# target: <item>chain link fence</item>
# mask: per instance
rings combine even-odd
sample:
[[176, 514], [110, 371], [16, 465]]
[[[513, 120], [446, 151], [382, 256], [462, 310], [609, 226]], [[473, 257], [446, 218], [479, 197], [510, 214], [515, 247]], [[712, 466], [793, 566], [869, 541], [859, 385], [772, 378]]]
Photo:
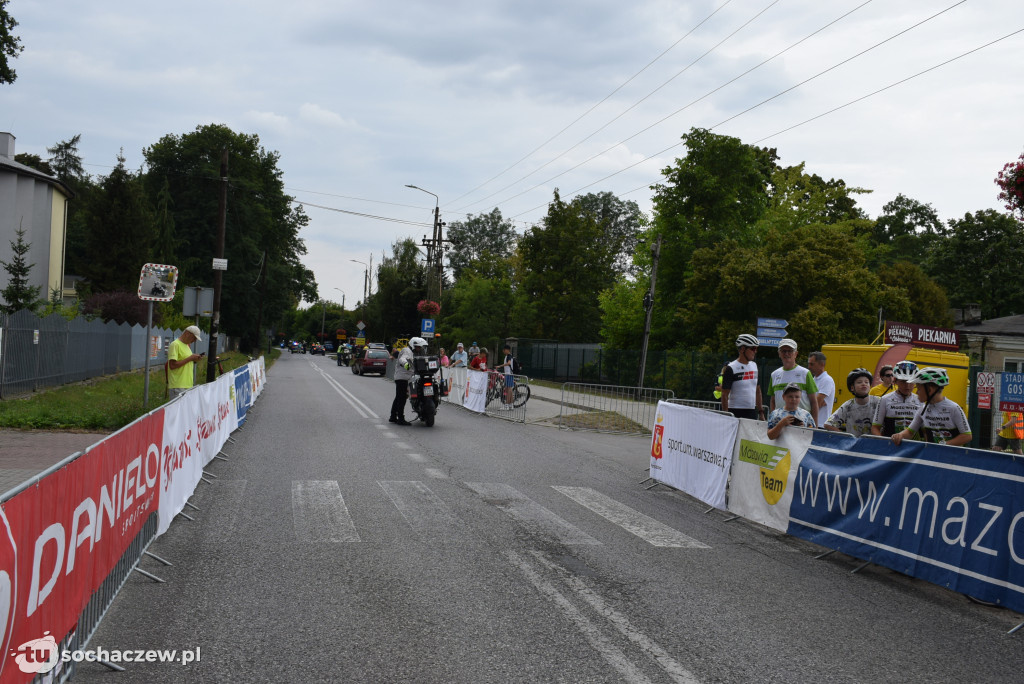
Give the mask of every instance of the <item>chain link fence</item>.
[[[148, 345], [145, 326], [109, 321], [89, 320], [81, 316], [69, 321], [56, 313], [42, 318], [26, 309], [12, 314], [0, 313], [0, 399], [27, 394], [37, 390], [85, 380], [91, 378], [144, 368], [148, 352], [151, 366], [160, 366], [165, 362], [168, 344], [182, 334], [180, 330], [153, 327]], [[221, 335], [218, 339], [218, 354], [227, 348], [227, 338]]]

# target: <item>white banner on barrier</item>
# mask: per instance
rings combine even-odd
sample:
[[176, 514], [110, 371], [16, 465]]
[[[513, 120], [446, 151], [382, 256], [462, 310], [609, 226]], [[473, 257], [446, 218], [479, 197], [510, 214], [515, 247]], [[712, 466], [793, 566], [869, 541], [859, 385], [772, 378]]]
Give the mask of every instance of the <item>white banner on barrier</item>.
[[791, 504], [795, 487], [789, 485], [795, 481], [793, 477], [812, 442], [814, 430], [808, 428], [786, 427], [775, 441], [767, 437], [766, 423], [740, 418], [733, 463], [727, 509], [732, 513], [783, 532], [788, 530]]
[[463, 367], [451, 368], [445, 370], [445, 380], [449, 385], [449, 392], [446, 401], [456, 404], [462, 405], [466, 391], [467, 377], [467, 368]]
[[468, 370], [468, 378], [466, 386], [465, 394], [463, 398], [463, 405], [468, 409], [482, 413], [486, 410], [486, 393], [489, 375], [486, 371]]
[[226, 373], [215, 382], [196, 387], [168, 405], [165, 410], [161, 464], [161, 485], [158, 534], [162, 534], [168, 529], [173, 518], [180, 512], [200, 481], [203, 469], [217, 454], [238, 424], [232, 395], [234, 390], [234, 373]]
[[726, 490], [737, 432], [737, 420], [734, 416], [718, 414], [695, 408], [659, 401], [652, 438], [650, 476], [720, 509], [726, 509]]

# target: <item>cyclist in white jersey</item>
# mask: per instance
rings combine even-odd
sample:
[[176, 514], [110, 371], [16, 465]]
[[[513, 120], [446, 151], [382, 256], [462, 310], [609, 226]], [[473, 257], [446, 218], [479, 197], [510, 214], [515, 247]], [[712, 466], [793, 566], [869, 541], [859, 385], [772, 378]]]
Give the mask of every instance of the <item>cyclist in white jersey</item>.
[[870, 433], [871, 424], [879, 398], [869, 394], [871, 387], [872, 373], [860, 367], [848, 373], [847, 386], [853, 397], [840, 406], [828, 419], [824, 425], [825, 430], [846, 432], [858, 437]]
[[737, 359], [728, 363], [723, 369], [720, 381], [721, 387], [721, 410], [730, 412], [737, 417], [757, 420], [764, 417], [764, 410], [760, 388], [758, 384], [758, 369], [754, 361], [760, 341], [752, 334], [740, 334], [736, 340], [738, 351]]
[[890, 392], [882, 396], [875, 413], [871, 428], [872, 434], [880, 436], [891, 436], [909, 426], [921, 405], [914, 391], [912, 380], [917, 371], [917, 365], [913, 362], [904, 360], [896, 363], [892, 371], [894, 375], [896, 391]]
[[922, 404], [920, 409], [908, 427], [892, 436], [891, 440], [898, 445], [905, 439], [919, 433], [924, 441], [952, 446], [959, 446], [969, 443], [973, 437], [963, 409], [954, 402], [944, 397], [942, 389], [950, 383], [946, 369], [930, 367], [918, 370], [914, 377], [917, 395]]

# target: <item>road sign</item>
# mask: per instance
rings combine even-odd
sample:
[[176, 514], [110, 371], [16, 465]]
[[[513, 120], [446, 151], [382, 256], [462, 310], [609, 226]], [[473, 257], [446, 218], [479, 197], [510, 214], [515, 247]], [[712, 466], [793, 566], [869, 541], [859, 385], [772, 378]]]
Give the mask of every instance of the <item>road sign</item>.
[[140, 276], [138, 291], [138, 297], [144, 301], [153, 301], [168, 302], [173, 300], [178, 276], [178, 267], [162, 264], [148, 263], [143, 265]]
[[782, 338], [759, 337], [760, 346], [767, 347], [778, 347], [780, 342]]
[[990, 395], [994, 393], [996, 381], [996, 374], [992, 372], [980, 372], [977, 376], [977, 392], [980, 394], [986, 394]]
[[1013, 373], [1003, 372], [1000, 377], [1000, 405], [999, 407], [1001, 411], [1013, 411], [1017, 412], [1024, 411], [1024, 373]]
[[435, 319], [425, 319], [421, 319], [421, 336], [426, 337], [432, 338], [434, 336], [435, 324]]
[[358, 321], [356, 325], [357, 329], [361, 331], [365, 329], [366, 325], [360, 320], [361, 321]]
[[774, 328], [778, 328], [785, 329], [788, 325], [788, 321], [781, 319], [759, 317], [757, 320], [757, 327]]
[[766, 338], [784, 338], [787, 334], [787, 330], [780, 328], [767, 328], [758, 327], [756, 334], [760, 341]]

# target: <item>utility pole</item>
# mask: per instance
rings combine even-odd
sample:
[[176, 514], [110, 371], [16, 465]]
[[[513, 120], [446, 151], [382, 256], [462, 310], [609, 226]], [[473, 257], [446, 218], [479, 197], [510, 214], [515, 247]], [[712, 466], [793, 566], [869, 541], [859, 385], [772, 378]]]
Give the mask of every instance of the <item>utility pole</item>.
[[[207, 357], [207, 383], [215, 381], [216, 364], [215, 360], [219, 327], [220, 307], [222, 287], [223, 271], [219, 269], [214, 269], [214, 300]], [[228, 165], [228, 151], [226, 147], [222, 149], [220, 169], [221, 186], [219, 202], [219, 217], [218, 234], [215, 258], [223, 260], [225, 248], [226, 222], [228, 179], [227, 175]]]
[[644, 387], [645, 370], [648, 348], [657, 272], [662, 242], [662, 238], [660, 234], [656, 244], [652, 251], [653, 261], [651, 278], [649, 291], [645, 296], [643, 301], [646, 312], [645, 326], [643, 336], [638, 383], [640, 390]]

